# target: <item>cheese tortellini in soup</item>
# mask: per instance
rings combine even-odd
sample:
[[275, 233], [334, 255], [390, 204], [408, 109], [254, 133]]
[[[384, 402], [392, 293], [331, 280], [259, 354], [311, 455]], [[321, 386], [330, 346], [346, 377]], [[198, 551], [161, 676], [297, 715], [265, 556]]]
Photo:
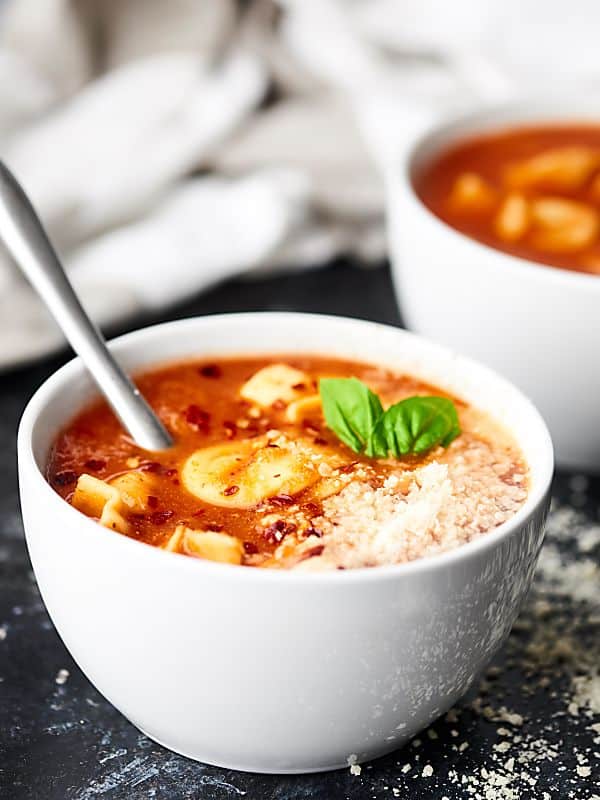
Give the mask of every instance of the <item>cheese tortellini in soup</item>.
[[270, 497], [278, 495], [294, 495], [318, 482], [328, 470], [342, 465], [347, 460], [331, 449], [301, 440], [292, 440], [280, 434], [275, 439], [266, 436], [241, 442], [218, 445], [198, 450], [189, 457], [182, 470], [183, 484], [189, 492], [205, 502], [218, 506], [233, 508], [250, 508]]
[[89, 516], [97, 518], [102, 525], [122, 533], [130, 533], [131, 526], [124, 516], [128, 511], [141, 512], [148, 510], [148, 498], [151, 493], [154, 482], [153, 476], [147, 473], [136, 471], [132, 471], [119, 476], [108, 482], [85, 473], [79, 477], [72, 500], [72, 505], [79, 510]]

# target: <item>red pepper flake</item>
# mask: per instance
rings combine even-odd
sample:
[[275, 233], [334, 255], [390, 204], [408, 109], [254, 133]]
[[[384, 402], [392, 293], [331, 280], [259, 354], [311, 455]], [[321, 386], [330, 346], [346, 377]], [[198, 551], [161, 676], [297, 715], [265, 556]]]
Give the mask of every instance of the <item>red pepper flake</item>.
[[270, 543], [279, 543], [283, 538], [284, 534], [285, 522], [282, 520], [278, 520], [265, 529], [263, 533], [264, 538]]
[[103, 459], [90, 459], [85, 462], [84, 466], [88, 469], [92, 471], [100, 471], [106, 467], [106, 461]]
[[181, 485], [179, 479], [176, 478], [172, 480], [172, 484], [175, 486]]
[[283, 400], [279, 399], [277, 399], [271, 404], [271, 408], [275, 410], [282, 410], [286, 408], [286, 404]]
[[346, 466], [339, 467], [339, 472], [342, 473], [347, 473], [352, 472], [355, 466], [359, 463], [358, 461], [354, 461], [349, 464], [345, 465]]
[[212, 363], [203, 366], [199, 368], [199, 374], [203, 376], [203, 377], [215, 379], [222, 377], [222, 369], [216, 363]]
[[311, 421], [304, 419], [301, 424], [308, 434], [315, 436], [318, 436], [321, 432], [321, 428], [316, 424]]
[[243, 548], [246, 554], [250, 555], [258, 553], [258, 546], [254, 543], [250, 541], [243, 541]]
[[191, 404], [185, 412], [185, 417], [186, 421], [190, 426], [202, 431], [207, 434], [210, 420], [210, 414], [202, 409], [197, 404]]
[[177, 474], [177, 469], [175, 468], [170, 468], [165, 471], [165, 476], [170, 477], [176, 476]]
[[191, 514], [194, 517], [198, 517], [204, 515], [206, 510], [204, 509], [199, 509]]
[[315, 437], [313, 441], [315, 445], [319, 445], [323, 446], [328, 444], [327, 440], [322, 437]]
[[239, 491], [239, 486], [235, 485], [234, 485], [227, 487], [222, 493], [226, 496], [231, 496], [237, 494]]
[[321, 510], [320, 506], [313, 502], [308, 502], [302, 505], [302, 510], [310, 516], [318, 516], [321, 514]]
[[161, 463], [154, 461], [152, 462], [147, 462], [143, 464], [139, 467], [140, 471], [155, 473], [159, 472], [161, 469]]
[[56, 473], [54, 476], [53, 481], [56, 485], [60, 486], [64, 486], [69, 485], [77, 481], [77, 475], [74, 471], [67, 470]]
[[228, 439], [233, 439], [236, 435], [237, 431], [237, 427], [235, 423], [231, 421], [224, 421], [223, 426], [225, 430], [225, 434]]
[[317, 529], [313, 527], [311, 527], [306, 530], [305, 535], [306, 537], [313, 536], [320, 538], [323, 536], [322, 532]]
[[224, 525], [216, 523], [209, 523], [204, 529], [208, 530], [215, 532], [220, 532], [224, 530]]
[[296, 530], [297, 526], [292, 523], [286, 523], [284, 520], [280, 519], [271, 524], [268, 528], [264, 530], [263, 535], [266, 540], [271, 543], [280, 543], [284, 537], [292, 533]]
[[173, 517], [174, 513], [172, 510], [166, 510], [162, 511], [156, 511], [150, 515], [150, 521], [156, 525], [160, 525], [166, 522]]
[[155, 496], [150, 495], [148, 496], [147, 497], [147, 502], [148, 506], [152, 509], [156, 509], [158, 506], [158, 498]]
[[293, 385], [292, 386], [293, 389], [296, 390], [302, 390], [306, 388], [304, 383], [302, 382], [300, 382]]
[[305, 552], [303, 555], [303, 560], [309, 558], [315, 557], [321, 555], [325, 549], [325, 545], [318, 545]]
[[268, 502], [278, 507], [284, 507], [290, 505], [294, 503], [294, 499], [291, 495], [285, 494], [280, 494], [269, 498]]

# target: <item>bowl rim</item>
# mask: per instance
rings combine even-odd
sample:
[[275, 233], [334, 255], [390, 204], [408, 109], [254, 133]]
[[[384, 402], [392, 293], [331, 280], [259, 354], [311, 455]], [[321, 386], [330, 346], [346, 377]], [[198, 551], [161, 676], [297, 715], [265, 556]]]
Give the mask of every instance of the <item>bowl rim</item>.
[[[446, 146], [442, 140], [447, 139], [448, 143], [471, 137], [481, 133], [499, 131], [508, 128], [526, 127], [544, 122], [585, 124], [586, 119], [566, 110], [552, 97], [533, 95], [526, 96], [462, 113], [458, 113], [435, 122], [419, 134], [405, 151], [399, 172], [413, 206], [448, 235], [484, 252], [481, 262], [481, 269], [491, 269], [490, 256], [504, 263], [501, 268], [516, 276], [525, 268], [531, 275], [559, 285], [578, 285], [587, 291], [600, 291], [600, 276], [535, 261], [509, 253], [473, 238], [454, 227], [436, 215], [423, 201], [417, 192], [413, 180], [415, 165], [425, 149], [433, 145], [439, 153]], [[589, 124], [600, 128], [600, 108], [596, 123], [590, 116]], [[575, 107], [581, 107], [581, 101], [570, 97]], [[456, 139], [452, 136], [458, 131], [463, 131]]]
[[[181, 330], [183, 342], [185, 329], [215, 320], [249, 322], [258, 317], [271, 320], [274, 325], [283, 318], [290, 319], [334, 322], [350, 324], [360, 327], [390, 330], [400, 337], [429, 345], [449, 361], [459, 359], [461, 363], [493, 381], [527, 406], [533, 423], [538, 429], [545, 451], [536, 479], [523, 506], [508, 520], [484, 535], [444, 552], [397, 564], [318, 572], [301, 572], [290, 570], [254, 569], [241, 565], [222, 564], [171, 553], [103, 527], [71, 506], [51, 487], [37, 463], [34, 453], [34, 428], [52, 398], [67, 389], [70, 382], [86, 371], [79, 358], [73, 358], [49, 376], [37, 389], [27, 404], [19, 424], [17, 445], [20, 483], [25, 469], [35, 483], [36, 492], [41, 492], [40, 500], [47, 506], [46, 514], [57, 520], [64, 514], [80, 527], [80, 533], [103, 546], [112, 543], [115, 548], [132, 548], [131, 553], [146, 559], [169, 559], [173, 569], [206, 571], [211, 575], [238, 580], [324, 584], [344, 586], [349, 582], [367, 582], [398, 579], [403, 576], [437, 571], [491, 550], [525, 525], [543, 506], [549, 496], [554, 467], [553, 446], [546, 424], [530, 399], [509, 381], [488, 367], [472, 359], [458, 355], [452, 350], [426, 338], [401, 328], [361, 319], [315, 313], [259, 311], [208, 315], [203, 317], [188, 318], [142, 327], [109, 341], [109, 347], [142, 346], [145, 336], [161, 331]], [[148, 369], [178, 360], [173, 357], [143, 365]], [[199, 347], [198, 358], [203, 357]]]

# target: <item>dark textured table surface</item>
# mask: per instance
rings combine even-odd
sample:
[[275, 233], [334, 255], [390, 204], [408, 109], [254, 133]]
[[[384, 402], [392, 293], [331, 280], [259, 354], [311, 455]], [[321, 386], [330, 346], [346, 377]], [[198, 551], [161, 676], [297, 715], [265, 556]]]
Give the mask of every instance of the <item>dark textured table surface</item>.
[[[15, 430], [24, 405], [37, 386], [69, 356], [64, 355], [0, 377], [0, 799], [5, 800], [124, 800], [182, 800], [239, 798], [373, 798], [509, 800], [600, 800], [600, 569], [600, 480], [581, 475], [560, 474], [555, 478], [554, 507], [534, 589], [508, 643], [468, 697], [404, 749], [363, 767], [358, 775], [346, 770], [314, 776], [268, 777], [222, 770], [181, 758], [149, 741], [108, 704], [76, 667], [51, 624], [39, 596], [27, 556], [19, 512], [15, 463]], [[252, 283], [231, 282], [165, 316], [171, 318], [224, 311], [263, 309], [321, 311], [399, 323], [387, 270], [365, 271], [340, 263], [322, 271]]]

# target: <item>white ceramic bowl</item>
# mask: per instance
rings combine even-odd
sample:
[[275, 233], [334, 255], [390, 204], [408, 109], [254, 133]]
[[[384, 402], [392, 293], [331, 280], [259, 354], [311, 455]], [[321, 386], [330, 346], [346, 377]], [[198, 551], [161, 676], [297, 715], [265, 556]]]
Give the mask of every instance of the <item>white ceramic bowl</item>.
[[121, 712], [151, 738], [184, 755], [216, 765], [259, 772], [297, 772], [327, 770], [346, 765], [349, 755], [364, 761], [396, 748], [454, 704], [507, 636], [530, 583], [543, 535], [552, 471], [552, 447], [543, 421], [527, 399], [493, 372], [404, 331], [366, 322], [312, 315], [267, 313], [217, 316], [186, 320], [141, 330], [114, 341], [112, 348], [126, 368], [133, 370], [170, 359], [231, 354], [314, 352], [363, 359], [408, 371], [464, 397], [503, 421], [518, 439], [531, 468], [531, 493], [520, 513], [497, 530], [452, 552], [404, 565], [322, 574], [297, 574], [210, 563], [167, 553], [100, 527], [64, 502], [44, 480], [44, 467], [55, 434], [96, 392], [78, 360], [65, 365], [38, 390], [24, 413], [19, 432], [19, 466], [22, 509], [30, 555], [43, 598], [62, 639], [86, 675]]
[[394, 282], [406, 326], [486, 363], [512, 380], [533, 399], [549, 426], [555, 445], [557, 461], [564, 466], [600, 471], [600, 420], [598, 400], [600, 393], [600, 277], [562, 270], [528, 261], [488, 247], [451, 228], [426, 208], [414, 191], [412, 179], [416, 172], [438, 153], [467, 135], [516, 125], [585, 120], [600, 123], [600, 102], [560, 98], [549, 100], [522, 100], [433, 126], [404, 152], [398, 170], [389, 176], [389, 228]]

